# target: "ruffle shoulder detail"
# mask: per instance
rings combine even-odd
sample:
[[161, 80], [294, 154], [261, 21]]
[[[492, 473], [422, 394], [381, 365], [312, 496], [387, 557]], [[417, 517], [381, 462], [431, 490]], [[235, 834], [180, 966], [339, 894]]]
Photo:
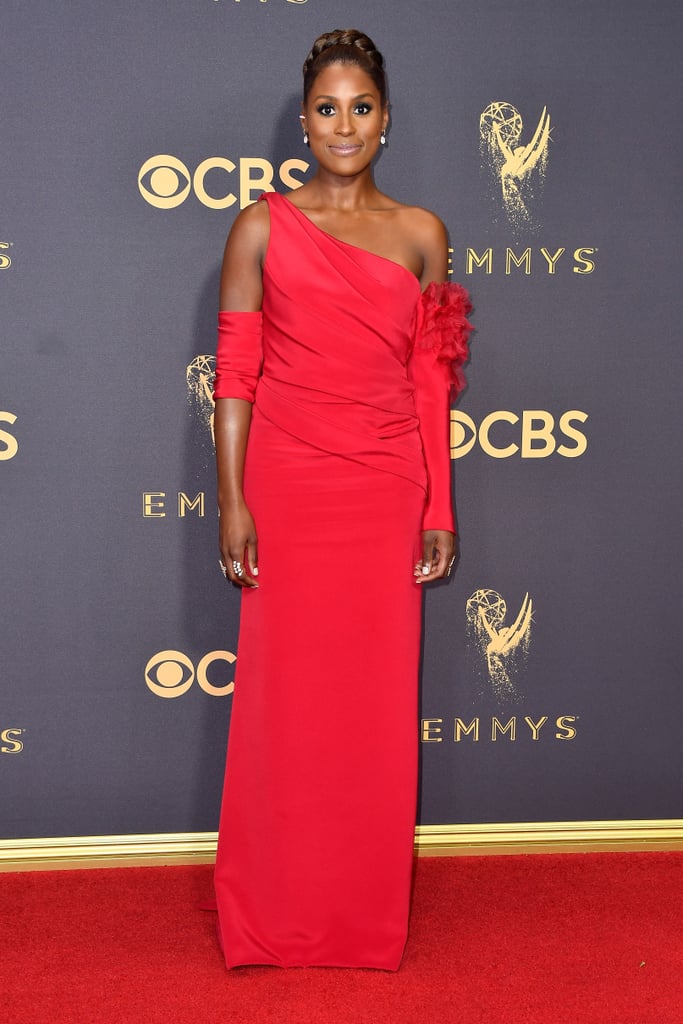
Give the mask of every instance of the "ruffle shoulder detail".
[[469, 356], [468, 340], [473, 327], [466, 318], [473, 308], [467, 290], [458, 283], [441, 283], [431, 282], [424, 291], [418, 304], [414, 350], [433, 354], [436, 362], [442, 368], [456, 395], [466, 385], [462, 368]]

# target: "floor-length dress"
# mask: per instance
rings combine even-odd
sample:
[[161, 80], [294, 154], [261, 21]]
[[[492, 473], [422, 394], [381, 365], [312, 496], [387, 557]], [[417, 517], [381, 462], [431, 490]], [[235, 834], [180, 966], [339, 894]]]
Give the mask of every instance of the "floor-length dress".
[[[417, 788], [417, 688], [422, 588], [414, 582], [413, 567], [420, 557], [422, 527], [452, 529], [447, 433], [449, 381], [426, 351], [411, 359], [421, 298], [419, 282], [405, 267], [334, 238], [317, 227], [283, 195], [267, 194], [270, 221], [262, 314], [220, 314], [231, 340], [217, 358], [216, 396], [254, 400], [244, 476], [245, 497], [256, 523], [259, 546], [259, 588], [244, 590], [215, 879], [221, 940], [227, 967], [249, 964], [353, 966], [398, 969], [407, 936]], [[416, 394], [426, 396], [428, 428], [420, 432]], [[425, 465], [429, 429], [443, 453]], [[432, 521], [424, 520], [428, 491]], [[420, 388], [419, 375], [434, 382]]]

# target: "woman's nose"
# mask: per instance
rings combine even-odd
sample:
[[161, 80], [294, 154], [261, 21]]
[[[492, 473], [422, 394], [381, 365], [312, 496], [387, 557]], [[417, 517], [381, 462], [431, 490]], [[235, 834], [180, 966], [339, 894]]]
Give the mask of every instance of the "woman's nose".
[[340, 114], [337, 126], [337, 133], [343, 135], [348, 135], [352, 133], [353, 129], [352, 121], [349, 114]]

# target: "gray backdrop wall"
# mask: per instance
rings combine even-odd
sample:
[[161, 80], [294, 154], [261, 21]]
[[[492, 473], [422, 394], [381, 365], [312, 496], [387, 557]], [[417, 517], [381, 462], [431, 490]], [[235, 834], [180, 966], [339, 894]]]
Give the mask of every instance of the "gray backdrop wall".
[[681, 374], [677, 212], [681, 164], [678, 98], [679, 4], [602, 0], [499, 2], [308, 0], [122, 0], [115, 4], [4, 1], [0, 15], [2, 198], [0, 205], [2, 590], [0, 740], [2, 834], [11, 838], [213, 830], [217, 824], [240, 601], [218, 572], [209, 390], [219, 268], [224, 239], [237, 211], [267, 187], [294, 187], [309, 171], [297, 121], [301, 63], [315, 35], [334, 26], [358, 25], [374, 37], [387, 57], [392, 101], [389, 143], [377, 166], [378, 182], [390, 195], [435, 209], [451, 231], [453, 275], [470, 289], [476, 309], [469, 386], [453, 411], [452, 450], [462, 555], [454, 578], [426, 595], [423, 674], [421, 822], [430, 824], [673, 818], [680, 815], [680, 470], [678, 406]]

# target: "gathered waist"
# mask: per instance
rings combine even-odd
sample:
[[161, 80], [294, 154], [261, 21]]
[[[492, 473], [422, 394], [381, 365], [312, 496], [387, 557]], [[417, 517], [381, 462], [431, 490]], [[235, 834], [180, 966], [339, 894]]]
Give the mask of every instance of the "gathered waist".
[[427, 478], [417, 416], [412, 408], [389, 409], [311, 388], [274, 379], [264, 374], [259, 380], [254, 402], [261, 414], [285, 431], [314, 447], [408, 479], [427, 492]]

